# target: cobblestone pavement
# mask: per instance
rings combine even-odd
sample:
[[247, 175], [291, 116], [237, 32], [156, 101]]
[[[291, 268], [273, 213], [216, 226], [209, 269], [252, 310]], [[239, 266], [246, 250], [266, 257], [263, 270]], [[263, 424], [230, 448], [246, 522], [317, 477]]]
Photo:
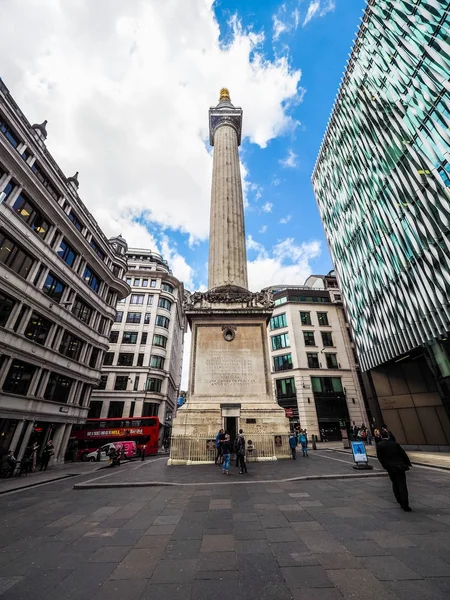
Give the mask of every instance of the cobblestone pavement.
[[[252, 465], [248, 481], [237, 475], [221, 476], [217, 466], [187, 467], [178, 475], [161, 460], [123, 466], [108, 475], [109, 480], [150, 480], [154, 477], [187, 478], [202, 485], [180, 485], [134, 488], [73, 490], [74, 478], [23, 490], [0, 497], [0, 600], [155, 600], [213, 600], [227, 598], [251, 600], [329, 600], [360, 598], [367, 600], [448, 600], [450, 593], [450, 473], [415, 466], [408, 475], [413, 513], [405, 513], [394, 503], [388, 478], [328, 479], [271, 482], [275, 475], [280, 479], [297, 476], [308, 469], [324, 475], [349, 473], [352, 466], [332, 459], [342, 456], [331, 454], [328, 459], [318, 455], [304, 460]], [[92, 480], [92, 472], [76, 480]], [[93, 475], [103, 477], [104, 471]]]

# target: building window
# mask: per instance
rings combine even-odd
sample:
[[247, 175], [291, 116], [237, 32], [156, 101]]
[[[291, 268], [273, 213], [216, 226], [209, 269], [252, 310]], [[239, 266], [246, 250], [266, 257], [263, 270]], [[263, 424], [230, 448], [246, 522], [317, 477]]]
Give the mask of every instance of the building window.
[[83, 228], [83, 224], [82, 223], [75, 214], [72, 209], [68, 216], [69, 219], [77, 229], [81, 232]]
[[12, 209], [25, 221], [26, 224], [42, 238], [44, 239], [49, 229], [50, 224], [28, 199], [24, 194], [20, 194], [17, 198]]
[[149, 391], [153, 392], [157, 392], [159, 393], [161, 391], [162, 381], [161, 379], [151, 377], [147, 379], [146, 390]]
[[113, 364], [114, 354], [113, 352], [106, 352], [104, 356], [103, 363], [103, 365], [107, 366], [111, 366]]
[[134, 415], [136, 402], [134, 401], [132, 401], [130, 405], [129, 416], [131, 419]]
[[63, 239], [57, 251], [58, 256], [70, 267], [72, 267], [76, 259], [77, 255], [71, 246]]
[[0, 115], [0, 130], [8, 140], [11, 145], [15, 148], [20, 144], [20, 140], [17, 136], [13, 131], [8, 122]]
[[77, 295], [74, 305], [72, 309], [72, 313], [80, 320], [85, 323], [89, 323], [93, 310], [92, 308], [79, 297]]
[[140, 285], [140, 278], [136, 278], [134, 279], [134, 283], [133, 285], [137, 287], [141, 286]]
[[58, 304], [60, 302], [66, 286], [51, 273], [49, 273], [44, 283], [42, 291]]
[[270, 319], [270, 329], [272, 330], [287, 327], [286, 317], [285, 313], [275, 316]]
[[144, 294], [132, 294], [130, 298], [130, 304], [141, 305], [144, 303]]
[[[124, 402], [122, 401], [111, 401], [108, 410], [108, 414], [107, 418], [121, 418], [123, 415], [124, 406]], [[122, 389], [120, 388], [114, 388], [117, 389]]]
[[133, 391], [138, 391], [139, 383], [140, 378], [138, 374], [135, 378], [134, 382]]
[[281, 297], [283, 298], [275, 299], [274, 301], [274, 305], [277, 306], [283, 304], [287, 302], [287, 298], [285, 297]]
[[63, 338], [59, 350], [60, 353], [74, 360], [79, 360], [79, 358], [83, 344], [82, 340], [78, 338], [69, 332], [67, 331], [63, 334]]
[[320, 368], [319, 360], [318, 358], [318, 354], [316, 353], [307, 353], [307, 357], [308, 367], [316, 369]]
[[311, 326], [312, 324], [311, 319], [310, 312], [300, 312], [300, 316], [301, 324], [303, 325], [307, 325]]
[[[58, 201], [59, 195], [47, 176], [43, 171], [36, 160], [31, 167], [32, 172], [33, 171], [37, 178], [43, 185], [47, 190], [49, 194], [53, 197], [54, 200]], [[26, 149], [22, 156], [26, 160], [31, 154]], [[29, 153], [27, 157], [24, 156], [25, 153]]]
[[338, 394], [343, 392], [342, 382], [340, 377], [311, 377], [312, 389], [314, 393], [323, 394]]
[[321, 332], [323, 346], [326, 347], [333, 347], [333, 341], [331, 332]]
[[164, 291], [168, 292], [173, 294], [174, 289], [173, 286], [167, 283], [163, 282], [161, 285], [161, 290]]
[[97, 364], [98, 357], [100, 353], [100, 349], [98, 348], [93, 348], [91, 352], [91, 355], [89, 361], [89, 367], [90, 367], [94, 369], [96, 368]]
[[318, 322], [319, 326], [328, 326], [329, 324], [328, 320], [328, 316], [326, 312], [317, 312]]
[[147, 342], [148, 334], [147, 332], [143, 332], [141, 335], [141, 345], [145, 345]]
[[151, 314], [152, 313], [145, 313], [144, 322], [144, 324], [150, 324]]
[[331, 354], [325, 353], [326, 358], [327, 368], [334, 369], [340, 368], [337, 360], [337, 356], [338, 355], [329, 353]]
[[271, 337], [272, 349], [272, 350], [276, 350], [288, 347], [290, 346], [289, 339], [289, 335], [290, 334], [287, 333], [278, 335]]
[[[105, 390], [107, 385], [108, 377], [108, 375], [101, 375], [99, 383], [96, 389], [101, 390]], [[91, 404], [92, 406], [92, 403]]]
[[[4, 195], [5, 193], [4, 201], [8, 198], [10, 194], [15, 187], [15, 185], [11, 180], [6, 186], [3, 191]], [[4, 173], [2, 173], [1, 175], [0, 173], [0, 178], [2, 177]]]
[[142, 417], [158, 416], [159, 404], [154, 403], [144, 402], [142, 412]]
[[3, 391], [21, 395], [26, 395], [28, 391], [31, 381], [36, 369], [36, 366], [18, 360], [14, 360], [10, 368], [4, 383], [3, 386]]
[[123, 319], [123, 315], [125, 313], [122, 311], [116, 311], [115, 320], [116, 323], [121, 323]]
[[328, 303], [331, 301], [330, 300], [329, 296], [312, 296], [296, 295], [292, 295], [288, 297], [291, 302], [317, 303]]
[[109, 341], [110, 343], [114, 343], [114, 344], [118, 342], [119, 331], [112, 331], [110, 332]]
[[276, 356], [273, 358], [274, 370], [275, 372], [289, 370], [293, 368], [292, 360], [292, 356], [290, 353], [284, 355]]
[[165, 309], [169, 311], [171, 310], [172, 302], [165, 298], [159, 298], [158, 305], [158, 307]]
[[142, 313], [138, 312], [128, 312], [127, 315], [126, 319], [126, 323], [130, 323], [139, 324], [141, 321], [141, 317]]
[[169, 329], [170, 319], [164, 316], [158, 315], [157, 314], [155, 324], [158, 326], [168, 329]]
[[341, 301], [341, 295], [335, 294], [334, 296], [334, 300], [337, 301]]
[[110, 325], [110, 320], [105, 317], [101, 317], [100, 322], [98, 328], [98, 333], [107, 335], [109, 335]]
[[0, 292], [0, 327], [4, 327], [8, 320], [13, 308], [15, 304], [14, 300], [8, 296]]
[[288, 378], [284, 379], [276, 379], [276, 392], [277, 398], [281, 398], [285, 397], [294, 396], [296, 393], [295, 382], [294, 378]]
[[154, 296], [155, 295], [152, 294], [148, 295], [147, 304], [149, 306], [153, 305], [153, 302]]
[[142, 282], [142, 287], [148, 287], [148, 279], [143, 279]]
[[101, 284], [101, 280], [91, 268], [89, 265], [86, 265], [84, 273], [83, 278], [85, 282], [94, 292], [98, 293]]
[[123, 333], [122, 342], [124, 344], [135, 344], [137, 343], [138, 333], [136, 332], [130, 332], [126, 331]]
[[130, 286], [132, 285], [132, 279], [131, 277], [127, 277], [126, 279], [126, 283]]
[[134, 355], [133, 353], [120, 353], [119, 352], [117, 365], [120, 366], [131, 366], [133, 365], [133, 361]]
[[44, 398], [53, 401], [63, 403], [67, 403], [69, 394], [73, 383], [73, 379], [67, 377], [53, 372], [51, 374], [44, 393]]
[[44, 345], [47, 339], [49, 333], [52, 326], [52, 322], [35, 312], [33, 312], [29, 321], [26, 329], [24, 333], [25, 337], [41, 345]]
[[92, 247], [94, 251], [101, 260], [104, 261], [105, 257], [105, 255], [103, 251], [101, 249], [98, 244], [92, 236], [90, 243], [91, 248]]
[[156, 355], [152, 355], [150, 359], [150, 367], [158, 369], [164, 369], [164, 366], [165, 358], [161, 356]]
[[91, 419], [96, 419], [100, 418], [102, 410], [103, 402], [101, 401], [91, 401], [89, 407], [88, 418]]
[[304, 342], [305, 346], [314, 346], [316, 345], [315, 342], [314, 332], [306, 331], [304, 331], [303, 334], [304, 338]]
[[155, 279], [151, 279], [150, 283], [150, 287], [156, 287], [157, 280]]
[[139, 353], [138, 356], [137, 362], [137, 366], [143, 366], [144, 357], [144, 353]]
[[161, 335], [155, 334], [153, 337], [153, 345], [156, 346], [164, 348], [166, 348], [167, 343], [167, 339], [166, 337]]
[[11, 269], [20, 276], [26, 279], [33, 265], [33, 259], [17, 244], [0, 232], [0, 262]]
[[115, 384], [114, 386], [114, 390], [117, 390], [124, 391], [127, 389], [128, 381], [129, 378], [127, 374], [126, 376], [116, 376]]

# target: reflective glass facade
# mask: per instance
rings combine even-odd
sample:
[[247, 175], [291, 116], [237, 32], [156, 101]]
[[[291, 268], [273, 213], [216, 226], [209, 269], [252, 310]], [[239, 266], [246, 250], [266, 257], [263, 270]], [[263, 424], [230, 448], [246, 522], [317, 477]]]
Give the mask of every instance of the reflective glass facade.
[[362, 369], [367, 370], [400, 355], [417, 346], [446, 334], [450, 327], [450, 238], [449, 233], [450, 211], [450, 2], [441, 0], [369, 0], [367, 7], [332, 114], [313, 174], [313, 185], [329, 245], [352, 323]]

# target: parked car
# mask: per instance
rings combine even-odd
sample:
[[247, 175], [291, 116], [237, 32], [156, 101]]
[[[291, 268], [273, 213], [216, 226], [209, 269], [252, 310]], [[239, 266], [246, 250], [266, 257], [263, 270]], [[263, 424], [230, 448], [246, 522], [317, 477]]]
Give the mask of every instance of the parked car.
[[84, 460], [94, 462], [98, 460], [103, 461], [109, 461], [109, 452], [111, 447], [115, 447], [118, 452], [123, 455], [125, 459], [130, 459], [138, 456], [138, 452], [136, 442], [132, 441], [122, 441], [120, 442], [114, 442], [108, 443], [100, 447], [100, 448], [85, 455]]

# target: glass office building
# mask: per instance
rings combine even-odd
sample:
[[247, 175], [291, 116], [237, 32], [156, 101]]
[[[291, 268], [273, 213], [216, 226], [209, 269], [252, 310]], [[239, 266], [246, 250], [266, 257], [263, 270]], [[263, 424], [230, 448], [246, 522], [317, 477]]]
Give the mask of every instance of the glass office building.
[[450, 2], [441, 0], [369, 0], [339, 91], [313, 173], [313, 185], [329, 246], [339, 278], [358, 351], [361, 369], [368, 373], [373, 397], [377, 397], [382, 413], [379, 417], [394, 428], [403, 442], [450, 445], [450, 427], [448, 419], [450, 404], [450, 369], [448, 335], [450, 328], [450, 80]]

